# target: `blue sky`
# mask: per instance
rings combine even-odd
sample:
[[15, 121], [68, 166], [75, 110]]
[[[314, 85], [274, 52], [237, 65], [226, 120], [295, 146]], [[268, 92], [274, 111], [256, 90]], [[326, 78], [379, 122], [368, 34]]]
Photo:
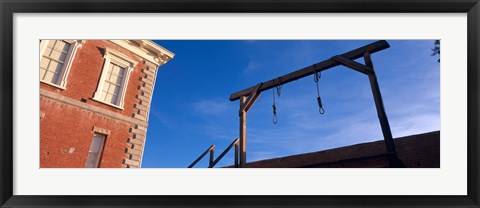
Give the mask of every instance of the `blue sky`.
[[[155, 42], [176, 54], [175, 58], [160, 68], [157, 77], [150, 114], [146, 145], [142, 164], [142, 168], [185, 168], [212, 144], [216, 145], [216, 157], [239, 135], [239, 101], [229, 102], [230, 94], [324, 60], [373, 42], [375, 40], [348, 41], [314, 40], [162, 40]], [[323, 71], [319, 84], [321, 96], [326, 113], [322, 116], [318, 112], [315, 83], [312, 75], [282, 86], [281, 97], [276, 97], [278, 121], [277, 125], [272, 123], [272, 90], [264, 92], [247, 115], [247, 162], [322, 150], [383, 139], [367, 75], [340, 66]], [[372, 58], [392, 131], [393, 136], [397, 137], [433, 131], [440, 129], [440, 65], [437, 61], [437, 57], [432, 57], [433, 40], [387, 40], [391, 47], [382, 51], [372, 54]], [[219, 167], [233, 164], [233, 148], [215, 167]], [[207, 167], [208, 157], [194, 167]], [[356, 61], [363, 63], [362, 59]]]

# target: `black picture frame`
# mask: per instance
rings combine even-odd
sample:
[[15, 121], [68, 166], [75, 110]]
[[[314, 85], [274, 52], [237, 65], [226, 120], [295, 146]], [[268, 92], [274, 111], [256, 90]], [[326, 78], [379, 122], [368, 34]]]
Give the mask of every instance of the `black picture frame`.
[[[479, 20], [480, 6], [478, 0], [415, 0], [409, 1], [387, 0], [340, 0], [336, 1], [326, 0], [267, 0], [247, 1], [233, 0], [229, 1], [213, 0], [146, 0], [140, 1], [130, 0], [70, 1], [44, 0], [0, 0], [2, 28], [0, 45], [1, 81], [1, 118], [2, 124], [0, 140], [0, 175], [0, 201], [1, 207], [370, 207], [374, 206], [385, 207], [480, 207], [479, 182], [479, 144], [478, 119], [479, 111], [478, 107], [479, 93]], [[235, 13], [246, 13], [255, 12], [278, 13], [282, 12], [293, 13], [384, 13], [467, 13], [468, 37], [468, 148], [468, 194], [464, 196], [307, 196], [35, 196], [13, 195], [13, 115], [12, 111], [14, 107], [13, 100], [13, 14], [18, 13], [118, 13], [116, 12], [137, 13], [188, 13], [192, 12]], [[227, 185], [234, 187], [234, 183]]]

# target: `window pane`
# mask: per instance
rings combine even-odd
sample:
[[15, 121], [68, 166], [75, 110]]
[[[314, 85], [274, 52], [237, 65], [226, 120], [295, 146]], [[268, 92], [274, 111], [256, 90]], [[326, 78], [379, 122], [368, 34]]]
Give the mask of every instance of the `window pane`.
[[48, 67], [49, 61], [50, 60], [44, 57], [42, 57], [41, 60], [40, 67], [44, 69], [47, 69]]
[[63, 64], [53, 61], [51, 61], [49, 66], [48, 69], [50, 71], [56, 73], [60, 73], [62, 69], [63, 65]]
[[110, 87], [108, 91], [106, 91], [110, 94], [115, 94], [114, 91], [115, 93], [115, 88], [119, 87], [118, 86], [112, 85], [110, 85]]
[[54, 73], [53, 73], [49, 71], [47, 71], [44, 76], [43, 79], [45, 81], [51, 82], [53, 78]]
[[124, 76], [125, 68], [120, 68], [119, 71], [118, 77], [119, 75], [119, 77], [123, 77]]
[[119, 67], [117, 65], [113, 64], [112, 65], [112, 74], [114, 75], [118, 75], [119, 69]]
[[120, 86], [115, 86], [115, 88], [113, 92], [111, 92], [115, 95], [118, 95], [120, 90]]
[[97, 136], [95, 136], [92, 142], [90, 151], [95, 153], [99, 153], [103, 142], [103, 139], [101, 137]]
[[48, 41], [48, 45], [46, 45], [50, 48], [53, 48], [56, 42], [57, 41], [50, 40], [52, 41]]
[[53, 74], [53, 76], [51, 82], [53, 83], [57, 83], [58, 82], [59, 74]]
[[62, 52], [59, 58], [60, 61], [65, 62], [67, 54], [65, 51], [63, 54]]
[[105, 101], [110, 103], [115, 104], [114, 102], [111, 102], [112, 98], [112, 95], [108, 93], [106, 95]]
[[100, 100], [103, 101], [105, 101], [106, 96], [106, 94], [107, 96], [106, 91], [103, 91], [100, 96]]
[[52, 50], [49, 56], [49, 58], [54, 59], [59, 61], [63, 61], [62, 62], [64, 61], [60, 59], [61, 52], [54, 50]]
[[98, 167], [99, 160], [101, 156], [102, 152], [103, 144], [104, 146], [105, 138], [107, 136], [100, 134], [95, 134], [92, 140], [92, 141], [88, 155], [88, 156], [85, 167], [90, 168], [94, 168]]
[[119, 78], [117, 76], [112, 74], [107, 80], [112, 83], [116, 83], [116, 80]]
[[98, 154], [92, 153], [94, 152], [89, 152], [88, 154], [86, 168], [96, 168], [96, 161], [98, 157]]
[[103, 91], [104, 92], [108, 92], [109, 86], [110, 88], [110, 83], [106, 82], [105, 82], [103, 86], [102, 92]]
[[111, 95], [111, 103], [113, 104], [117, 104], [117, 97], [119, 97], [115, 95]]
[[122, 77], [116, 77], [116, 82], [115, 80], [116, 85], [121, 86], [123, 81]]
[[43, 78], [43, 81], [51, 82], [52, 83], [57, 84], [58, 78], [61, 72], [63, 66], [64, 65], [54, 61], [50, 61], [47, 69], [48, 73], [48, 75]]
[[43, 55], [47, 57], [50, 57], [50, 55], [52, 51], [52, 49], [47, 47], [45, 50], [44, 54]]
[[55, 50], [62, 52], [63, 52], [67, 53], [69, 49], [70, 45], [70, 44], [64, 41], [57, 40], [55, 46]]

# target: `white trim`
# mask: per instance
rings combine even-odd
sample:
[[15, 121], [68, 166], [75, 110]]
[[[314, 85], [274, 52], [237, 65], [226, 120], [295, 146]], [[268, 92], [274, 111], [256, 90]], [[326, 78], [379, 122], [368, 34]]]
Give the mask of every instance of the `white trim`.
[[127, 56], [122, 53], [119, 52], [114, 50], [107, 47], [106, 49], [105, 47], [105, 52], [104, 57], [113, 57], [115, 61], [117, 61], [122, 62], [118, 64], [120, 64], [133, 66], [137, 65], [138, 62]]
[[123, 106], [119, 106], [103, 101], [98, 98], [94, 97], [93, 100], [106, 105], [117, 108], [122, 110], [124, 109]]
[[64, 90], [66, 89], [66, 87], [54, 84], [53, 83], [42, 80], [40, 80], [40, 82], [54, 87]]
[[[69, 72], [78, 48], [81, 47], [84, 42], [83, 40], [63, 40], [71, 44], [69, 50], [65, 59], [64, 64], [62, 68], [61, 73], [59, 76], [58, 83], [53, 83], [45, 81], [40, 79], [41, 82], [58, 88], [64, 90], [66, 89], [67, 79]], [[45, 51], [50, 40], [40, 40], [40, 62], [43, 57]]]
[[[123, 110], [124, 100], [129, 79], [130, 74], [134, 67], [138, 62], [137, 62], [123, 54], [109, 48], [105, 48], [104, 58], [105, 60], [104, 64], [96, 91], [92, 100], [114, 107], [118, 108]], [[119, 96], [116, 104], [112, 104], [101, 100], [100, 97], [101, 96], [103, 87], [110, 63], [114, 63], [121, 66], [125, 68], [126, 71], [123, 77], [121, 88], [121, 93], [120, 91]]]
[[174, 57], [174, 54], [166, 49], [149, 40], [108, 40], [134, 53], [144, 59], [154, 64], [159, 65], [166, 63]]

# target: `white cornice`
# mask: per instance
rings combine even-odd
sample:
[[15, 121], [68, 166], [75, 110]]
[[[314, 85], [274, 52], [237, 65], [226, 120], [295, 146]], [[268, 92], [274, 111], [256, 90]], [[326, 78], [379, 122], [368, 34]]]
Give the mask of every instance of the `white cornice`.
[[168, 50], [149, 40], [109, 40], [112, 42], [136, 54], [144, 59], [157, 65], [157, 67], [167, 62], [173, 58], [174, 54]]
[[131, 58], [121, 53], [110, 48], [106, 47], [105, 50], [104, 58], [110, 57], [112, 55], [118, 57], [117, 59], [118, 61], [118, 58], [122, 59], [126, 61], [127, 62], [123, 64], [132, 67], [133, 67], [139, 62], [137, 62]]

